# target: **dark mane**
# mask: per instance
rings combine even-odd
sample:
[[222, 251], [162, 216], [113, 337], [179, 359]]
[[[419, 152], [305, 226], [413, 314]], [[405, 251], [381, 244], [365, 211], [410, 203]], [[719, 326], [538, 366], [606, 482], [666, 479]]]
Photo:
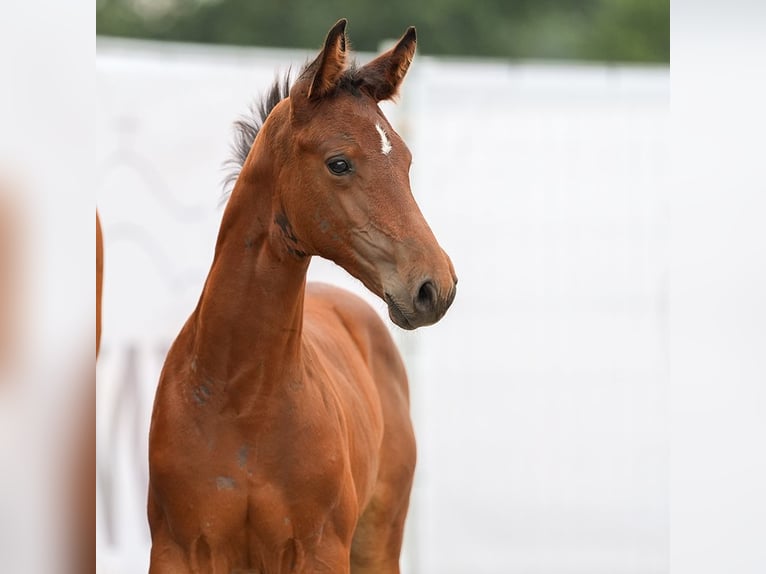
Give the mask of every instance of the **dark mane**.
[[[265, 120], [278, 103], [288, 97], [292, 83], [290, 69], [281, 77], [277, 77], [271, 86], [260, 99], [250, 104], [248, 113], [234, 122], [234, 139], [231, 146], [232, 157], [224, 163], [224, 168], [227, 172], [224, 179], [224, 191], [222, 202], [227, 200], [238, 178], [255, 139]], [[352, 63], [341, 78], [337, 89], [359, 96], [361, 83], [356, 65]], [[299, 79], [310, 71], [312, 64], [308, 63], [302, 67], [298, 77]]]
[[234, 139], [231, 145], [232, 157], [225, 162], [224, 166], [227, 171], [224, 181], [224, 201], [228, 198], [246, 160], [253, 143], [258, 133], [266, 119], [279, 102], [288, 97], [291, 85], [290, 70], [282, 77], [277, 77], [268, 91], [258, 100], [250, 104], [248, 114], [242, 116], [234, 122]]

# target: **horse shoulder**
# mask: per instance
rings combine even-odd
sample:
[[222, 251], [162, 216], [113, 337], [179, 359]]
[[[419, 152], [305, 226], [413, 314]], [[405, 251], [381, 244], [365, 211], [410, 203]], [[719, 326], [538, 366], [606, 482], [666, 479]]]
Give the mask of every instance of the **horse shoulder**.
[[[309, 283], [307, 287], [306, 308], [306, 319], [315, 318], [313, 328], [328, 329], [326, 335], [332, 337], [331, 329], [342, 330], [344, 335], [350, 337], [367, 365], [379, 390], [384, 392], [393, 391], [397, 394], [403, 393], [408, 402], [407, 376], [400, 354], [386, 325], [376, 311], [360, 297], [339, 287], [321, 283]], [[328, 326], [328, 318], [332, 318], [333, 327]]]

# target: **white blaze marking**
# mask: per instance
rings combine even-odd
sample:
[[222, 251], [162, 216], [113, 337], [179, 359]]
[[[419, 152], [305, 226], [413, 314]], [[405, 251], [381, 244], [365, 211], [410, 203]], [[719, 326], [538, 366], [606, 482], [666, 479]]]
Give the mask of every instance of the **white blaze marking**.
[[376, 123], [375, 127], [379, 134], [381, 139], [381, 151], [384, 155], [388, 155], [392, 151], [392, 146], [385, 132], [379, 123]]

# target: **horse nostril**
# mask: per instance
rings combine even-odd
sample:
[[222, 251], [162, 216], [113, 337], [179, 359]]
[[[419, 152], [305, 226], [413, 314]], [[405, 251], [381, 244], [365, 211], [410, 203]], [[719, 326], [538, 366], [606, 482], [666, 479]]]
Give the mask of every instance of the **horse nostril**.
[[429, 279], [422, 284], [417, 293], [415, 304], [416, 309], [421, 312], [431, 312], [435, 309], [437, 302], [437, 290], [433, 283]]

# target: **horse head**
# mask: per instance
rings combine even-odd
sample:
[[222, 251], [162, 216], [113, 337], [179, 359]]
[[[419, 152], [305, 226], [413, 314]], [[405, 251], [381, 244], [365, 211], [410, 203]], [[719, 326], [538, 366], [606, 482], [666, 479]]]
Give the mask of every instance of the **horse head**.
[[414, 55], [416, 43], [415, 29], [410, 27], [393, 48], [360, 68], [349, 63], [348, 43], [345, 34], [346, 20], [341, 20], [330, 29], [320, 53], [302, 72], [285, 99], [270, 114], [263, 128], [270, 133], [270, 148], [277, 191], [273, 199], [277, 223], [294, 256], [319, 255], [340, 265], [386, 302], [391, 320], [402, 328], [411, 329], [434, 323], [442, 317], [454, 299], [457, 280], [451, 260], [438, 243], [412, 195], [409, 174], [412, 156], [406, 145], [387, 120], [378, 104], [396, 96]]

